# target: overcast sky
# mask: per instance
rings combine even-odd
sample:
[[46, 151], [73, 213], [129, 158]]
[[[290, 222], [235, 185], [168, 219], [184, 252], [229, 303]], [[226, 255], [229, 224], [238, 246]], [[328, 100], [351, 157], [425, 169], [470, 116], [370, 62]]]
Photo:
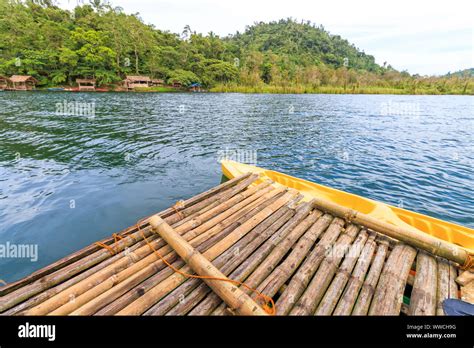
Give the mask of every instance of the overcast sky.
[[[244, 30], [246, 26], [258, 21], [267, 21], [290, 17], [307, 20], [322, 25], [333, 34], [339, 34], [364, 51], [375, 56], [377, 62], [381, 64], [386, 61], [398, 70], [407, 70], [411, 73], [436, 75], [463, 69], [474, 67], [474, 30], [473, 26], [474, 0], [432, 0], [428, 1], [416, 0], [381, 0], [377, 1], [365, 0], [237, 0], [111, 0], [112, 5], [122, 7], [127, 14], [139, 12], [144, 22], [153, 24], [159, 29], [181, 33], [185, 25], [190, 25], [193, 30], [204, 33], [212, 31], [222, 36]], [[79, 0], [58, 0], [62, 7], [73, 8]]]

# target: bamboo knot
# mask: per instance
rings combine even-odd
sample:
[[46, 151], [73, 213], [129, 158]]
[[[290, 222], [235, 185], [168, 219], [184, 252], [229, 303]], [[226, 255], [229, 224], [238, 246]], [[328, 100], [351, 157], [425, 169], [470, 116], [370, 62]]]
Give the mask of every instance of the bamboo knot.
[[467, 270], [471, 271], [474, 270], [474, 254], [472, 254], [468, 253], [466, 259], [466, 260], [463, 266], [461, 266], [462, 271], [463, 270]]
[[351, 223], [357, 216], [357, 211], [351, 209], [344, 214], [344, 219], [347, 223]]
[[132, 264], [137, 262], [141, 259], [132, 251], [128, 251], [126, 254], [129, 258]]

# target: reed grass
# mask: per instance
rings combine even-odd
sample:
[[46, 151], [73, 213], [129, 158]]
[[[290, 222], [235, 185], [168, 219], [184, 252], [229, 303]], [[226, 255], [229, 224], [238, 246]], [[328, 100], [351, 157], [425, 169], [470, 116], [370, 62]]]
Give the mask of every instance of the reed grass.
[[138, 87], [133, 90], [136, 92], [158, 92], [165, 93], [182, 92], [182, 90], [176, 88], [170, 87]]
[[474, 88], [453, 88], [448, 90], [439, 88], [435, 86], [419, 86], [415, 87], [410, 85], [401, 87], [364, 86], [323, 86], [301, 85], [271, 85], [263, 84], [252, 86], [233, 84], [220, 84], [210, 89], [210, 92], [229, 93], [238, 93], [289, 94], [384, 94], [407, 95], [474, 95]]

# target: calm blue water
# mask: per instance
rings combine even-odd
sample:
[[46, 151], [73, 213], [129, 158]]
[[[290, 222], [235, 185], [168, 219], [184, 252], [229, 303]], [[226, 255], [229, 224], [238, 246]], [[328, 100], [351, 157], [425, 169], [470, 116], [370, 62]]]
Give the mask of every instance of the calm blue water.
[[[135, 223], [140, 218], [161, 210], [181, 199], [190, 197], [220, 183], [221, 173], [218, 159], [224, 150], [239, 149], [241, 154], [257, 154], [257, 164], [303, 178], [474, 228], [473, 168], [474, 164], [474, 98], [469, 96], [378, 96], [356, 95], [251, 95], [229, 94], [93, 94], [26, 92], [2, 92], [0, 96], [0, 244], [38, 244], [38, 261], [32, 262], [28, 259], [0, 258], [0, 279], [9, 282], [20, 278], [82, 247]], [[95, 108], [95, 115], [83, 115], [76, 110], [72, 115], [57, 113], [65, 102], [84, 103]]]

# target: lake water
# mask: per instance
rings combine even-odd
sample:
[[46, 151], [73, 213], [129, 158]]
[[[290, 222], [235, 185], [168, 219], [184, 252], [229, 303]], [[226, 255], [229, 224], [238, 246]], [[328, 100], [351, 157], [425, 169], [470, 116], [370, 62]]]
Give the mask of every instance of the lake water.
[[1, 92], [0, 97], [0, 244], [38, 244], [38, 260], [0, 257], [0, 279], [11, 282], [95, 241], [133, 224], [141, 218], [164, 209], [179, 200], [191, 197], [221, 182], [220, 157], [234, 153], [265, 167], [474, 228], [474, 107], [474, 98], [469, 96], [286, 95], [195, 94]]

